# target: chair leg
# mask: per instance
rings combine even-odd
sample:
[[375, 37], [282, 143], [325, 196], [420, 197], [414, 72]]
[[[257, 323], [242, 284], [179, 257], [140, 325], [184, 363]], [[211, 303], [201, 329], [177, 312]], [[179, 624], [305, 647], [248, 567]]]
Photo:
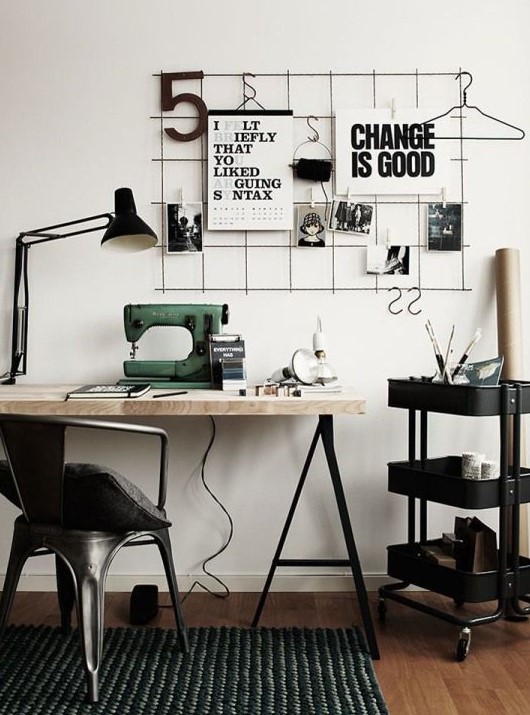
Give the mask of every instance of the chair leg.
[[75, 586], [72, 575], [68, 566], [60, 556], [55, 555], [56, 571], [57, 594], [61, 617], [61, 628], [63, 635], [67, 635], [71, 627], [71, 615], [75, 602]]
[[79, 603], [78, 608], [79, 630], [83, 651], [83, 656], [87, 679], [87, 698], [90, 703], [96, 703], [99, 698], [99, 670], [102, 656], [103, 638], [103, 629], [104, 589], [100, 577], [96, 574], [92, 575], [86, 574], [78, 574], [78, 587]]
[[4, 632], [8, 621], [16, 591], [22, 570], [27, 559], [32, 552], [41, 545], [40, 540], [37, 540], [30, 535], [26, 525], [21, 526], [15, 523], [10, 553], [2, 594], [0, 601], [0, 639]]
[[86, 673], [88, 702], [97, 703], [99, 698], [99, 671], [102, 659], [103, 643], [103, 625], [105, 584], [107, 572], [113, 557], [123, 541], [122, 536], [112, 535], [90, 535], [88, 531], [86, 538], [78, 538], [67, 543], [63, 538], [54, 548], [72, 567], [75, 581], [78, 625], [82, 651], [83, 664]]
[[179, 644], [184, 653], [189, 653], [189, 642], [187, 630], [182, 612], [172, 553], [171, 543], [168, 529], [161, 529], [152, 535], [156, 537], [156, 541], [160, 552], [164, 567], [168, 584], [178, 632]]

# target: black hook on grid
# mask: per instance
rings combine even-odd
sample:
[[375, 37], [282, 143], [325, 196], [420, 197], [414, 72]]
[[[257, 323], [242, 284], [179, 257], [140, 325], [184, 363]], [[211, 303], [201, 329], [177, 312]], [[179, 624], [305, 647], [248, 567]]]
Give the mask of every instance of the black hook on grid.
[[307, 117], [306, 122], [309, 128], [314, 132], [314, 136], [308, 136], [308, 140], [312, 142], [319, 142], [320, 138], [319, 132], [317, 131], [316, 127], [313, 126], [310, 121], [311, 120], [319, 121], [317, 116], [311, 115]]

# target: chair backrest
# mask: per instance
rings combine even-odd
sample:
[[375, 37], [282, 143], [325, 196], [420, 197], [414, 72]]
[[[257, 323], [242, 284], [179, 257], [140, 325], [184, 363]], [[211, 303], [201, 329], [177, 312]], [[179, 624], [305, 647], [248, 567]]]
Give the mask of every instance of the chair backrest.
[[46, 419], [21, 416], [0, 415], [0, 434], [8, 462], [15, 479], [15, 485], [21, 507], [27, 522], [62, 526], [65, 440], [66, 424], [60, 421], [47, 421]]
[[[136, 530], [164, 528], [170, 525], [163, 512], [167, 493], [167, 472], [169, 439], [165, 430], [152, 426], [85, 418], [7, 414], [0, 414], [0, 436], [15, 484], [5, 484], [5, 471], [0, 462], [0, 492], [20, 508], [29, 523], [62, 528], [97, 530]], [[65, 444], [68, 428], [76, 428], [109, 431], [154, 437], [159, 444], [158, 500], [155, 505], [142, 491], [122, 475], [106, 467], [90, 463], [65, 463]], [[144, 452], [143, 444], [136, 439], [135, 444]]]

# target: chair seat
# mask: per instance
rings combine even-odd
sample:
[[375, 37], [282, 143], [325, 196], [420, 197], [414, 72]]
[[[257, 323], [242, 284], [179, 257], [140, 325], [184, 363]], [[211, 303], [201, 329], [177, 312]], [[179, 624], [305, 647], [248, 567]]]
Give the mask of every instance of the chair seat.
[[[67, 463], [65, 467], [64, 482], [63, 527], [72, 529], [115, 532], [153, 530], [170, 527], [171, 523], [166, 517], [164, 510], [158, 509], [144, 493], [124, 476], [108, 468], [96, 464], [82, 463]], [[20, 508], [18, 496], [7, 461], [0, 459], [0, 491], [11, 503]]]

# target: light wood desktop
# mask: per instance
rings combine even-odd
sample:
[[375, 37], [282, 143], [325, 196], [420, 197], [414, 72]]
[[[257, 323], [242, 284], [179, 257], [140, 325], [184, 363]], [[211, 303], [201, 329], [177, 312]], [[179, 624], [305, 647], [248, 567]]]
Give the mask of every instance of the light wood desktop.
[[[252, 624], [257, 625], [277, 567], [348, 566], [351, 570], [357, 594], [370, 653], [374, 659], [380, 658], [364, 582], [335, 451], [333, 419], [334, 415], [357, 415], [365, 413], [365, 399], [346, 389], [339, 393], [321, 393], [297, 397], [255, 396], [249, 393], [245, 396], [218, 390], [191, 390], [182, 395], [154, 397], [174, 390], [152, 390], [138, 398], [124, 398], [66, 399], [67, 393], [79, 385], [1, 385], [0, 390], [0, 413], [17, 413], [48, 416], [82, 416], [96, 418], [131, 417], [206, 416], [314, 416], [319, 419], [270, 568]], [[348, 559], [282, 559], [281, 555], [319, 440], [323, 444], [348, 555]]]
[[251, 415], [350, 415], [365, 413], [365, 400], [349, 389], [339, 393], [320, 393], [308, 396], [296, 397], [254, 396], [250, 394], [240, 396], [233, 392], [224, 392], [220, 390], [190, 390], [184, 395], [168, 397], [153, 397], [173, 391], [169, 389], [153, 389], [142, 397], [126, 398], [66, 399], [67, 393], [80, 385], [0, 385], [0, 413], [22, 413], [39, 415], [76, 416], [120, 416]]

